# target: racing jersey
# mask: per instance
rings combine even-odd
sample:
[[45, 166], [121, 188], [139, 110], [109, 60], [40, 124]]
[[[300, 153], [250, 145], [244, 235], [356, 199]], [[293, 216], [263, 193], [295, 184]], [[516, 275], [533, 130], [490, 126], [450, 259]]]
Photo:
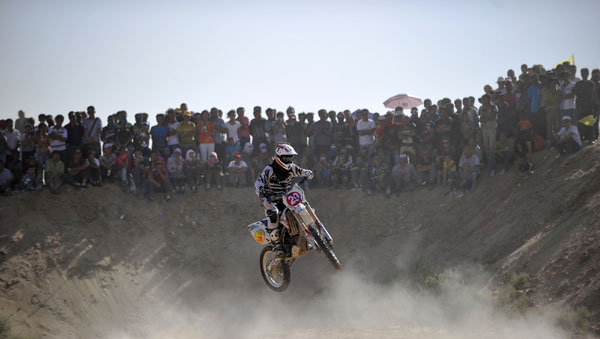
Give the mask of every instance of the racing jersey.
[[301, 168], [292, 162], [290, 169], [288, 170], [283, 169], [273, 161], [271, 164], [266, 166], [256, 180], [255, 185], [256, 194], [260, 197], [261, 195], [268, 198], [280, 196], [291, 188], [293, 184], [293, 178], [298, 177], [308, 177], [311, 173], [311, 171]]

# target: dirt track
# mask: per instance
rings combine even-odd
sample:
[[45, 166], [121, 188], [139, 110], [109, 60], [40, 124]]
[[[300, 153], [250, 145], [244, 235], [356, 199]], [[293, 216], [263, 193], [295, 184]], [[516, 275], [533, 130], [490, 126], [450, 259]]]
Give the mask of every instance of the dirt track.
[[[513, 172], [501, 178], [485, 178], [476, 192], [456, 201], [440, 187], [386, 200], [381, 196], [366, 198], [359, 192], [312, 190], [307, 196], [336, 240], [336, 251], [345, 267], [343, 272], [335, 274], [325, 259], [313, 254], [299, 261], [293, 268], [291, 288], [283, 295], [270, 292], [262, 281], [257, 265], [260, 248], [247, 234], [245, 225], [263, 216], [251, 190], [233, 190], [175, 197], [174, 201], [146, 203], [120, 193], [117, 187], [93, 188], [78, 192], [70, 189], [58, 198], [46, 192], [0, 198], [0, 232], [11, 236], [0, 241], [0, 315], [9, 315], [20, 333], [52, 338], [208, 338], [280, 337], [292, 329], [291, 338], [558, 338], [566, 336], [543, 318], [507, 319], [493, 311], [491, 292], [506, 282], [511, 272], [528, 272], [535, 280], [529, 293], [537, 305], [559, 307], [582, 305], [593, 311], [594, 322], [598, 325], [600, 298], [600, 218], [599, 146], [584, 149], [575, 159], [556, 159], [546, 151], [536, 155], [536, 174], [522, 179]], [[436, 296], [417, 292], [416, 283], [429, 274], [453, 267], [461, 274]]]

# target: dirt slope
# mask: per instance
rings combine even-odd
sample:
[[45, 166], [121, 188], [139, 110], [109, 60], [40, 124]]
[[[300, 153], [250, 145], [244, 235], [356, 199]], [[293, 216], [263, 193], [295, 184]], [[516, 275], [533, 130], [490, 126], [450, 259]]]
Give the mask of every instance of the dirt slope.
[[[381, 196], [367, 198], [360, 192], [311, 190], [307, 196], [336, 240], [336, 252], [344, 264], [346, 273], [334, 274], [323, 257], [312, 254], [293, 266], [291, 288], [283, 295], [273, 295], [262, 282], [257, 265], [260, 248], [247, 234], [245, 225], [263, 216], [251, 189], [180, 195], [173, 200], [148, 203], [123, 194], [114, 186], [77, 191], [70, 189], [58, 197], [45, 192], [0, 198], [0, 233], [10, 236], [0, 240], [0, 315], [9, 315], [20, 333], [52, 338], [167, 338], [222, 337], [241, 338], [280, 332], [283, 328], [273, 323], [272, 316], [291, 309], [313, 321], [295, 337], [436, 338], [491, 336], [498, 325], [497, 321], [479, 330], [452, 332], [449, 318], [460, 317], [456, 324], [469, 324], [489, 310], [476, 301], [463, 309], [462, 316], [452, 315], [457, 299], [450, 303], [413, 298], [410, 285], [427, 275], [450, 267], [459, 269], [468, 283], [494, 291], [507, 281], [512, 272], [528, 272], [535, 281], [529, 293], [538, 305], [585, 306], [593, 312], [594, 325], [600, 323], [600, 208], [599, 146], [587, 147], [576, 156], [558, 159], [549, 150], [535, 155], [536, 173], [523, 179], [512, 172], [503, 177], [484, 178], [476, 192], [456, 201], [440, 187], [386, 199]], [[533, 337], [527, 331], [536, 326], [509, 323], [502, 329], [514, 328], [513, 337]], [[311, 319], [315, 307], [337, 312], [333, 319], [329, 311]], [[546, 327], [535, 335], [548, 338]], [[256, 315], [257, 310], [266, 310], [268, 318]], [[393, 307], [381, 308], [393, 299]], [[403, 305], [413, 305], [409, 313]], [[480, 306], [486, 311], [473, 313]]]

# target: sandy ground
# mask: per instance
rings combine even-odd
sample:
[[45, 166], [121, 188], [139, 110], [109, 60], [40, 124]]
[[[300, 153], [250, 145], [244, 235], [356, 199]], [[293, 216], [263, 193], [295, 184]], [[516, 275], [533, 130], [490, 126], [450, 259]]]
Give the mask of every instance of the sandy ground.
[[[513, 319], [496, 312], [493, 295], [516, 272], [528, 272], [534, 281], [527, 293], [539, 307], [561, 309], [584, 306], [591, 310], [596, 332], [600, 321], [600, 176], [600, 147], [587, 147], [576, 156], [558, 159], [548, 150], [535, 155], [536, 173], [522, 179], [513, 171], [503, 177], [484, 178], [476, 191], [457, 201], [441, 187], [385, 199], [382, 195], [369, 198], [358, 192], [311, 189], [307, 197], [336, 240], [336, 252], [344, 265], [344, 271], [335, 273], [324, 257], [311, 253], [292, 267], [292, 285], [283, 295], [268, 291], [258, 272], [259, 247], [247, 233], [245, 225], [263, 216], [251, 188], [177, 196], [169, 204], [159, 199], [151, 204], [124, 194], [115, 186], [78, 191], [68, 188], [60, 197], [45, 192], [0, 198], [0, 233], [9, 235], [0, 241], [0, 315], [10, 316], [18, 333], [50, 338], [390, 338], [561, 338], [569, 336], [547, 319], [535, 316]], [[457, 276], [437, 294], [431, 295], [416, 287], [424, 277], [451, 267]]]

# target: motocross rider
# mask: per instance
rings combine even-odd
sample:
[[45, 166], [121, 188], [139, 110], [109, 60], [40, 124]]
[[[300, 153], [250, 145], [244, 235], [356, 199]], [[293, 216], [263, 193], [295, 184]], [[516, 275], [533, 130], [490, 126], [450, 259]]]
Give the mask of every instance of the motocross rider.
[[282, 255], [279, 218], [281, 213], [285, 207], [282, 200], [282, 195], [288, 191], [293, 185], [293, 178], [298, 177], [306, 177], [311, 180], [313, 176], [313, 171], [301, 168], [293, 163], [293, 157], [298, 154], [291, 145], [285, 144], [279, 144], [276, 148], [272, 163], [266, 166], [256, 180], [255, 185], [256, 192], [264, 208], [268, 221], [267, 226], [270, 238], [274, 246], [274, 250], [278, 255]]

